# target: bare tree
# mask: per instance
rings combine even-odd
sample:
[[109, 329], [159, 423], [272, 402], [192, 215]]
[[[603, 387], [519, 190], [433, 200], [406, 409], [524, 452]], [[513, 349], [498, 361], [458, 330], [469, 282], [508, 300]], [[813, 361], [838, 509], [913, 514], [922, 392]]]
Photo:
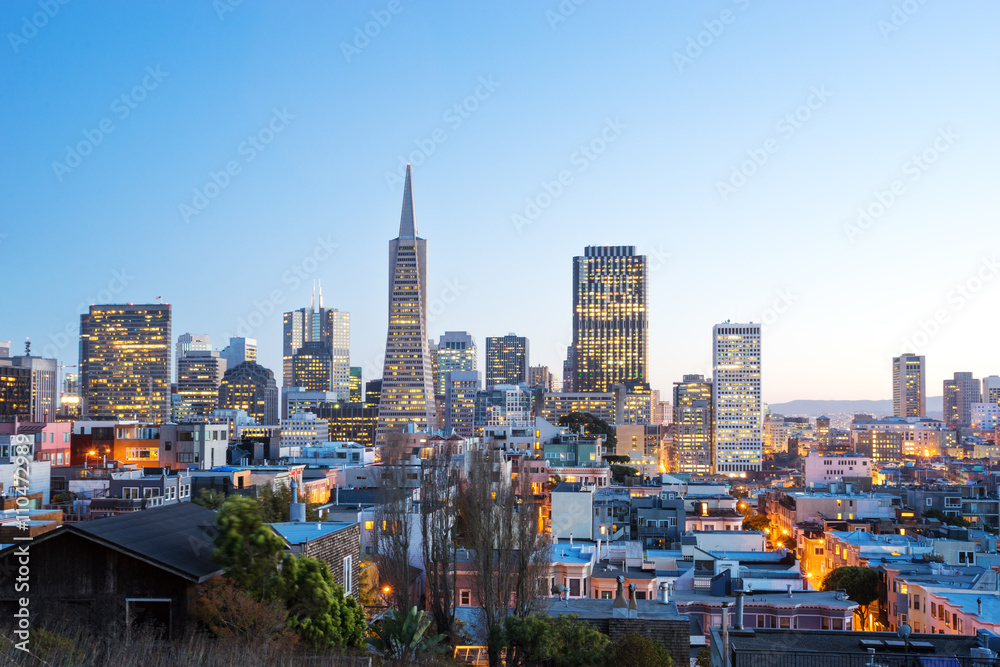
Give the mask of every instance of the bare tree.
[[[487, 642], [490, 667], [502, 665], [503, 631], [504, 618], [510, 615], [527, 616], [534, 610], [541, 593], [541, 579], [548, 570], [550, 558], [547, 541], [538, 532], [538, 507], [528, 485], [528, 477], [523, 471], [517, 481], [512, 483], [507, 463], [501, 451], [485, 449], [467, 452], [470, 462], [467, 482], [460, 495], [459, 507], [463, 520], [465, 541], [470, 551], [471, 563], [475, 569], [474, 580], [484, 624], [488, 635]], [[516, 483], [526, 492], [520, 499]]]
[[410, 556], [414, 518], [413, 511], [413, 491], [408, 485], [407, 474], [408, 462], [401, 451], [387, 451], [383, 452], [378, 502], [374, 514], [374, 527], [378, 569], [380, 584], [390, 606], [405, 615], [413, 604], [411, 591]]
[[451, 637], [455, 628], [455, 584], [456, 578], [455, 497], [460, 479], [460, 473], [453, 456], [452, 447], [449, 443], [443, 451], [436, 453], [423, 463], [423, 482], [420, 506], [420, 523], [422, 543], [422, 554], [427, 580], [427, 592], [428, 606], [438, 633]]

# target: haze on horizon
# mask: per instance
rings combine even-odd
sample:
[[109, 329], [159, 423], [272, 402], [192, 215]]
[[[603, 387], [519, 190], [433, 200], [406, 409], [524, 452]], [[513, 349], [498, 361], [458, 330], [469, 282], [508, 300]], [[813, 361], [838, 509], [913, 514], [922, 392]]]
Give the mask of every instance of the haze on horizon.
[[722, 321], [763, 321], [763, 399], [770, 404], [798, 399], [890, 398], [890, 357], [906, 351], [927, 355], [929, 397], [956, 371], [1000, 375], [1000, 352], [986, 337], [1000, 325], [996, 158], [1000, 151], [1000, 44], [993, 34], [1000, 12], [996, 3], [849, 2], [826, 6], [736, 0], [694, 5], [531, 2], [431, 7], [402, 0], [356, 3], [219, 3], [62, 3], [32, 32], [38, 1], [0, 3], [2, 95], [0, 238], [8, 284], [0, 299], [0, 338], [75, 365], [80, 311], [91, 303], [152, 302], [159, 296], [173, 305], [173, 333], [208, 333], [218, 348], [237, 333], [259, 339], [260, 362], [281, 376], [281, 312], [308, 305], [314, 280], [322, 280], [325, 305], [352, 313], [352, 361], [369, 380], [380, 375], [387, 320], [387, 246], [399, 227], [403, 164], [412, 161], [416, 218], [420, 235], [428, 240], [431, 334], [467, 329], [484, 349], [486, 337], [515, 332], [530, 339], [531, 361], [560, 374], [571, 331], [571, 266], [586, 245], [633, 245], [650, 259], [650, 379], [665, 398], [684, 373], [711, 375], [711, 326]]

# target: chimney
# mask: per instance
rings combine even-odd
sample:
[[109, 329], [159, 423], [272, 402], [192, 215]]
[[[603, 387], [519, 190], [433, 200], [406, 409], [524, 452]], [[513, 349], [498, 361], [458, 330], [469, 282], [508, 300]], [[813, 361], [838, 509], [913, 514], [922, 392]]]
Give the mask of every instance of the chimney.
[[982, 617], [982, 600], [980, 596], [978, 599], [977, 597], [977, 615], [981, 617]]
[[736, 599], [735, 614], [735, 620], [734, 622], [736, 630], [743, 630], [744, 610], [744, 590], [741, 588], [734, 591]]
[[636, 620], [637, 616], [636, 585], [634, 583], [629, 585], [629, 598], [628, 617]]
[[293, 476], [290, 487], [291, 492], [290, 515], [290, 522], [305, 522], [306, 518], [306, 509], [304, 503], [299, 502], [298, 485], [294, 477]]
[[722, 632], [722, 641], [723, 645], [722, 649], [723, 657], [723, 665], [727, 667], [730, 663], [729, 648], [729, 612], [728, 608], [730, 603], [727, 601], [722, 603], [722, 616], [721, 620]]
[[573, 546], [573, 534], [571, 531], [569, 537], [569, 542], [570, 546]]
[[787, 584], [787, 594], [789, 598], [793, 597], [792, 592], [792, 584]]
[[663, 604], [669, 604], [669, 584], [665, 582], [659, 585], [660, 601]]
[[628, 618], [628, 603], [625, 598], [623, 590], [624, 584], [624, 576], [619, 575], [617, 578], [617, 585], [616, 596], [613, 605], [613, 617]]

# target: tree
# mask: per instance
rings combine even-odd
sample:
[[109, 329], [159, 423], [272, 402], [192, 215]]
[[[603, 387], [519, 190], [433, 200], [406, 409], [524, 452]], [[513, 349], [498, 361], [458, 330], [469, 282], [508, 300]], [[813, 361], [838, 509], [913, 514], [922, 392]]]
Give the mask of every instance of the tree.
[[380, 583], [384, 591], [388, 590], [389, 605], [404, 616], [413, 603], [411, 589], [410, 562], [414, 524], [413, 490], [406, 475], [409, 469], [417, 469], [408, 463], [398, 445], [383, 449], [382, 472], [377, 502], [374, 513], [374, 534]]
[[629, 455], [606, 455], [601, 458], [610, 464], [624, 464], [629, 463], [631, 459]]
[[711, 667], [711, 654], [708, 648], [704, 648], [699, 651], [696, 657], [695, 667]]
[[630, 633], [609, 645], [605, 654], [607, 663], [611, 665], [627, 665], [637, 667], [673, 667], [673, 658], [660, 642], [634, 633]]
[[363, 645], [366, 626], [363, 608], [351, 597], [346, 597], [342, 587], [335, 584], [325, 562], [315, 558], [289, 555], [283, 559], [278, 592], [289, 614], [289, 625], [307, 645], [320, 649], [339, 647], [355, 647]]
[[215, 517], [219, 531], [215, 538], [214, 559], [240, 588], [259, 601], [273, 598], [273, 581], [281, 562], [284, 543], [261, 519], [257, 502], [252, 498], [235, 495], [228, 498]]
[[542, 592], [542, 576], [547, 569], [551, 558], [548, 542], [538, 531], [536, 502], [528, 489], [528, 475], [521, 475], [519, 482], [524, 485], [520, 494], [513, 484], [502, 452], [488, 449], [468, 450], [469, 468], [467, 481], [458, 498], [459, 510], [463, 518], [464, 538], [469, 550], [475, 585], [484, 624], [488, 634], [487, 647], [491, 667], [502, 664], [501, 653], [504, 643], [504, 619], [513, 612], [519, 618], [530, 614]]
[[928, 519], [936, 519], [945, 524], [954, 526], [965, 527], [970, 527], [971, 523], [963, 517], [951, 516], [946, 515], [943, 511], [936, 509], [923, 511], [923, 518]]
[[864, 628], [864, 622], [867, 617], [870, 606], [878, 597], [879, 576], [877, 571], [868, 567], [844, 566], [833, 570], [823, 579], [822, 590], [826, 591], [845, 590], [849, 599], [859, 604], [857, 612]]
[[626, 477], [634, 477], [639, 474], [639, 470], [633, 467], [621, 465], [611, 465], [610, 468], [614, 482], [623, 483]]
[[755, 514], [743, 519], [743, 530], [751, 530], [766, 531], [770, 529], [770, 524], [768, 516], [764, 514]]
[[594, 435], [602, 435], [606, 436], [604, 447], [609, 451], [614, 451], [617, 441], [616, 432], [614, 426], [590, 413], [572, 412], [559, 418], [559, 425], [568, 427], [575, 432], [581, 432]]
[[214, 489], [205, 488], [201, 490], [197, 498], [192, 499], [192, 502], [208, 509], [217, 510], [222, 507], [226, 500], [226, 495]]
[[[257, 498], [262, 519], [266, 523], [289, 522], [292, 499], [291, 487], [287, 484], [274, 482], [258, 487]], [[315, 522], [320, 520], [316, 511], [317, 503], [306, 503], [306, 521]]]
[[412, 606], [405, 616], [394, 609], [372, 628], [373, 635], [367, 639], [367, 643], [392, 665], [408, 665], [425, 655], [445, 652], [449, 649], [444, 643], [446, 636], [442, 634], [427, 637], [426, 633], [432, 622], [432, 617]]
[[261, 602], [240, 589], [230, 577], [222, 576], [209, 581], [196, 599], [192, 609], [192, 616], [213, 636], [220, 639], [234, 639], [244, 644], [262, 641], [266, 644], [274, 643], [287, 648], [295, 643], [295, 634], [287, 627], [288, 613], [279, 600]]
[[503, 637], [508, 650], [507, 664], [511, 666], [544, 664], [562, 667], [581, 667], [604, 664], [606, 651], [609, 645], [609, 639], [593, 626], [573, 615], [552, 618], [539, 615], [530, 615], [522, 618], [511, 616], [504, 620]]
[[460, 480], [460, 472], [452, 456], [451, 446], [447, 445], [445, 450], [436, 454], [424, 463], [422, 497], [419, 516], [422, 545], [422, 555], [427, 583], [427, 601], [437, 632], [451, 638], [455, 633], [455, 617], [456, 547], [455, 496]]

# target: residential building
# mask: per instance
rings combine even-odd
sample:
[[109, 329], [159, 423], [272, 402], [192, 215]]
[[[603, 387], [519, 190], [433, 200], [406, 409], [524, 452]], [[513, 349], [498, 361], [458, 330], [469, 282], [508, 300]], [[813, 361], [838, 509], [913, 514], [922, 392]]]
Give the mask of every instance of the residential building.
[[541, 415], [544, 419], [554, 424], [559, 423], [559, 418], [574, 412], [588, 413], [611, 424], [614, 423], [614, 395], [610, 392], [556, 392], [558, 393], [544, 393]]
[[171, 346], [171, 306], [167, 304], [120, 304], [116, 305], [92, 305], [87, 313], [81, 315], [80, 355], [79, 360], [83, 419], [126, 419], [164, 422], [168, 420], [170, 408]]
[[712, 473], [713, 451], [712, 382], [701, 375], [684, 375], [682, 381], [674, 383], [673, 398], [673, 448], [676, 453], [676, 469], [668, 471], [703, 475], [707, 475]]
[[64, 421], [32, 422], [14, 421], [16, 422], [0, 422], [0, 435], [25, 435], [31, 438], [34, 443], [34, 460], [39, 461], [48, 461], [53, 466], [71, 465], [71, 436], [73, 423]]
[[805, 457], [804, 470], [805, 483], [807, 487], [825, 486], [832, 482], [838, 482], [852, 479], [863, 478], [871, 480], [873, 470], [871, 458], [857, 454], [821, 455], [816, 449], [811, 449], [809, 455]]
[[308, 447], [314, 447], [329, 441], [329, 424], [327, 420], [319, 418], [314, 414], [309, 412], [298, 412], [281, 421], [281, 440], [283, 449], [288, 448], [288, 456], [301, 456], [302, 449]]
[[177, 361], [177, 401], [173, 416], [173, 421], [188, 421], [199, 418], [207, 418], [218, 407], [219, 389], [227, 368], [226, 361], [219, 352], [208, 350], [188, 350]]
[[159, 467], [160, 441], [160, 424], [147, 422], [108, 420], [85, 420], [74, 422], [71, 436], [72, 464], [95, 467], [115, 461], [128, 465], [155, 467]]
[[527, 339], [511, 333], [502, 337], [487, 337], [486, 342], [486, 353], [485, 362], [486, 366], [485, 383], [486, 388], [497, 385], [516, 385], [528, 383], [529, 355], [529, 344]]
[[714, 427], [713, 436], [714, 450], [713, 473], [731, 476], [746, 476], [747, 472], [760, 470], [762, 466], [763, 440], [761, 401], [761, 324], [744, 324], [727, 322], [713, 326], [713, 411]]
[[445, 379], [444, 408], [444, 428], [454, 429], [456, 433], [464, 437], [473, 437], [476, 432], [476, 410], [477, 396], [480, 389], [480, 374], [476, 371], [448, 371], [444, 373]]
[[475, 396], [475, 404], [474, 427], [476, 435], [491, 435], [496, 427], [509, 427], [531, 429], [534, 425], [533, 407], [534, 393], [525, 385], [515, 385], [500, 384], [488, 385], [487, 389], [478, 391]]
[[439, 337], [433, 352], [434, 362], [434, 390], [436, 396], [444, 396], [447, 390], [446, 377], [448, 372], [475, 372], [477, 368], [477, 350], [475, 338], [466, 331], [448, 331]]
[[583, 255], [573, 259], [573, 392], [608, 392], [614, 384], [626, 381], [648, 382], [648, 361], [647, 264], [645, 255], [636, 255], [634, 246], [586, 246]]
[[612, 391], [615, 401], [614, 415], [616, 424], [633, 425], [649, 425], [652, 421], [652, 393], [648, 383], [636, 381], [626, 381], [612, 385]]
[[58, 368], [57, 360], [30, 355], [30, 342], [27, 342], [25, 355], [10, 356], [9, 361], [13, 367], [24, 368], [30, 370], [30, 408], [28, 416], [31, 421], [38, 422], [52, 421], [56, 419], [59, 395], [57, 384]]
[[541, 365], [537, 366], [530, 366], [528, 370], [528, 385], [533, 388], [538, 388], [545, 392], [550, 392], [554, 391], [554, 377], [550, 372], [548, 366]]
[[389, 315], [376, 436], [376, 445], [385, 445], [389, 432], [398, 432], [411, 423], [418, 430], [427, 430], [435, 425], [436, 413], [431, 360], [428, 347], [427, 264], [427, 241], [418, 237], [413, 206], [413, 194], [410, 166], [407, 164], [401, 217], [398, 237], [389, 243], [390, 256], [389, 275]]
[[892, 359], [893, 381], [893, 417], [923, 417], [927, 416], [926, 407], [925, 380], [925, 357], [906, 353]]
[[981, 384], [980, 380], [973, 378], [972, 372], [956, 372], [952, 379], [943, 380], [943, 414], [945, 423], [952, 425], [960, 424], [965, 425], [971, 424], [971, 415], [972, 405], [983, 402]]
[[159, 466], [172, 469], [196, 469], [205, 470], [226, 464], [226, 457], [229, 440], [229, 427], [225, 424], [199, 422], [201, 423], [171, 423], [162, 425], [159, 430]]
[[15, 418], [29, 420], [32, 408], [31, 394], [32, 374], [30, 368], [17, 367], [8, 359], [0, 359], [0, 421], [9, 421]]

